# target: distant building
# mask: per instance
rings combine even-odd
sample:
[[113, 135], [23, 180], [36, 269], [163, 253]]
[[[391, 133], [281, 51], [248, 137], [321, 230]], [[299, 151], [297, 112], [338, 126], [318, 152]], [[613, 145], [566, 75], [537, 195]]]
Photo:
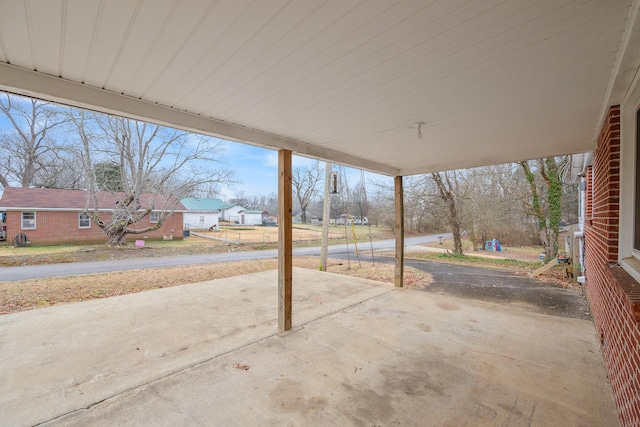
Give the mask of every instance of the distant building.
[[218, 208], [220, 211], [220, 218], [222, 221], [226, 221], [233, 224], [234, 223], [240, 224], [240, 211], [245, 210], [245, 208], [238, 204], [223, 204]]
[[219, 199], [187, 198], [181, 200], [181, 202], [187, 211], [183, 215], [183, 225], [185, 230], [202, 229], [212, 229], [218, 227], [218, 223], [220, 215], [219, 207], [225, 204]]
[[368, 225], [369, 223], [367, 217], [359, 217], [346, 214], [341, 214], [336, 218], [331, 220], [331, 223], [338, 225]]
[[239, 223], [245, 225], [263, 225], [263, 218], [268, 217], [268, 212], [260, 210], [241, 210], [238, 214], [240, 218]]

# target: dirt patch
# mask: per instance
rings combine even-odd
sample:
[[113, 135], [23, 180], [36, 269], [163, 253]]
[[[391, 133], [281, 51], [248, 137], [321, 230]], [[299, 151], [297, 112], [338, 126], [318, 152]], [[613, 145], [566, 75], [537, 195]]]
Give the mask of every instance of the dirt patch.
[[[138, 270], [101, 274], [53, 278], [13, 282], [0, 282], [0, 314], [6, 314], [59, 304], [110, 297], [155, 289], [181, 285], [277, 269], [277, 259], [268, 259], [189, 266]], [[352, 262], [350, 268], [343, 260], [328, 260], [328, 272], [392, 283], [394, 279], [394, 265], [362, 263], [360, 267]], [[419, 288], [429, 285], [431, 278], [430, 274], [406, 267], [404, 280], [405, 288]], [[317, 257], [294, 257], [294, 266], [317, 270], [319, 266]]]

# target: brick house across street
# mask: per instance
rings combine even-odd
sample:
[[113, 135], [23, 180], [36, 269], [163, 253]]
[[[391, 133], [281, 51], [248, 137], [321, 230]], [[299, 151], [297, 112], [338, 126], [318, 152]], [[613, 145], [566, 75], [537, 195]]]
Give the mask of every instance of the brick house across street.
[[[0, 199], [0, 211], [6, 214], [7, 241], [11, 241], [23, 232], [32, 244], [93, 243], [106, 242], [106, 235], [84, 212], [87, 206], [87, 193], [83, 190], [7, 187]], [[159, 229], [138, 235], [131, 235], [140, 239], [183, 239], [183, 208], [182, 204], [160, 196], [142, 195], [142, 206], [154, 206], [158, 208], [130, 228], [141, 229], [157, 223], [159, 211], [172, 205], [173, 212]], [[101, 218], [108, 219], [116, 202], [116, 196], [107, 192], [98, 194]]]

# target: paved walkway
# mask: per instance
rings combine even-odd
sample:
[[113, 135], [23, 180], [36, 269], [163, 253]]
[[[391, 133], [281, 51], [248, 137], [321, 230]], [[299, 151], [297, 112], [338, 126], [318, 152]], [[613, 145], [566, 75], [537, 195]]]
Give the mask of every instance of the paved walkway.
[[294, 273], [294, 330], [284, 334], [276, 333], [277, 275], [274, 271], [0, 316], [0, 419], [3, 425], [18, 426], [39, 424], [69, 426], [158, 425], [313, 425], [496, 426], [617, 425], [613, 401], [593, 324], [585, 320], [544, 315], [510, 307], [414, 290], [399, 289], [377, 282], [295, 268]]

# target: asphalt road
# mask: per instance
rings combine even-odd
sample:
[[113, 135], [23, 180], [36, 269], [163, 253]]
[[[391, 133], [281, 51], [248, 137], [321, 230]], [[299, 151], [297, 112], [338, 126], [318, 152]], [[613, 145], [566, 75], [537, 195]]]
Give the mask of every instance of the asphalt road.
[[[261, 251], [232, 252], [216, 254], [192, 255], [169, 257], [161, 257], [135, 258], [123, 260], [104, 261], [73, 263], [10, 267], [0, 268], [0, 282], [36, 279], [50, 277], [70, 276], [120, 271], [204, 264], [216, 262], [223, 262], [273, 258], [277, 257], [277, 250], [265, 250]], [[353, 245], [343, 245], [329, 246], [329, 255], [333, 257], [355, 257], [355, 249]], [[451, 233], [405, 238], [405, 246], [409, 246], [436, 241], [440, 235], [445, 238], [451, 237]], [[297, 256], [320, 256], [320, 247], [296, 248], [293, 253]], [[396, 240], [385, 240], [373, 242], [373, 249], [394, 249]], [[359, 244], [359, 250], [363, 254], [370, 250], [371, 245], [367, 242]]]

